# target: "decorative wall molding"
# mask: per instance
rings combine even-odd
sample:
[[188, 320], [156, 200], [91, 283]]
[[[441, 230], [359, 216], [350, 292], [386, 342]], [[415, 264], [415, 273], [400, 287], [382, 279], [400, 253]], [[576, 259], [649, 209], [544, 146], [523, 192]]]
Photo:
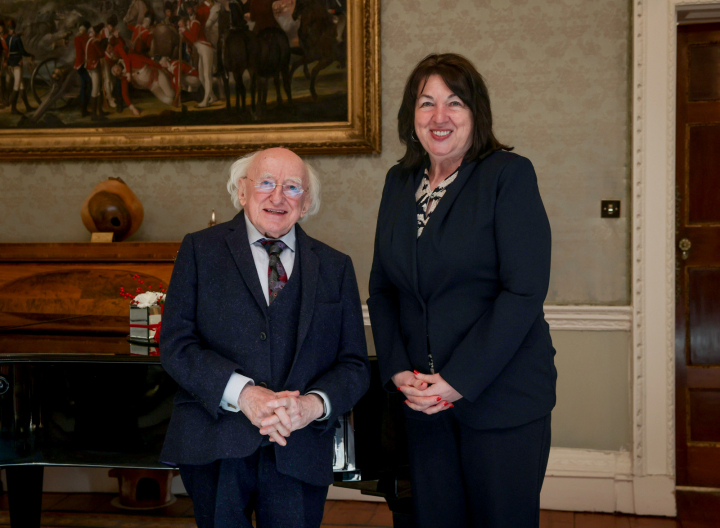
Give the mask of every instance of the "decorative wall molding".
[[633, 236], [632, 249], [633, 277], [632, 300], [634, 309], [633, 320], [633, 439], [634, 471], [635, 477], [665, 476], [674, 477], [674, 398], [675, 226], [675, 78], [677, 15], [677, 6], [686, 2], [682, 0], [636, 0], [634, 10], [633, 155]]
[[[593, 331], [631, 331], [633, 311], [632, 307], [626, 306], [601, 306], [579, 305], [544, 305], [545, 319], [552, 330]], [[363, 304], [363, 316], [365, 325], [369, 327], [370, 321], [367, 306]]]
[[628, 480], [632, 479], [632, 458], [630, 453], [626, 451], [604, 451], [563, 448], [551, 448], [550, 456], [546, 473], [546, 477], [573, 477], [596, 478], [608, 478]]
[[626, 306], [592, 306], [580, 305], [574, 306], [552, 305], [544, 305], [545, 317], [552, 330], [602, 331], [630, 331], [632, 327], [632, 307]]
[[632, 458], [629, 452], [614, 452], [561, 448], [552, 448], [541, 496], [541, 508], [546, 509], [577, 511], [593, 511], [634, 513], [632, 465]]
[[631, 129], [633, 138], [632, 165], [632, 209], [633, 213], [631, 239], [633, 265], [631, 287], [633, 314], [632, 348], [633, 354], [632, 366], [633, 416], [633, 464], [635, 473], [642, 473], [644, 394], [644, 368], [643, 327], [644, 319], [643, 298], [644, 275], [643, 216], [644, 208], [643, 195], [645, 175], [644, 148], [645, 66], [646, 62], [645, 49], [647, 18], [644, 13], [647, 0], [635, 0], [633, 7], [633, 97]]
[[668, 475], [650, 476], [638, 476], [633, 474], [633, 456], [625, 451], [610, 452], [576, 449], [552, 448], [541, 497], [541, 507], [547, 509], [578, 511], [620, 512], [643, 515], [657, 515], [672, 516], [676, 514], [674, 489], [675, 485], [673, 477]]
[[[665, 316], [667, 323], [665, 327], [665, 367], [667, 374], [665, 378], [666, 411], [666, 454], [668, 473], [674, 476], [675, 471], [675, 311], [676, 247], [675, 243], [676, 207], [676, 126], [677, 46], [677, 10], [679, 2], [669, 2], [666, 27], [667, 37], [667, 73], [666, 80], [667, 86], [666, 111], [667, 118], [666, 127], [666, 143], [669, 147], [666, 151], [666, 169], [665, 234], [666, 243], [665, 264], [665, 273], [667, 284], [665, 307]], [[698, 2], [683, 2], [699, 4]]]

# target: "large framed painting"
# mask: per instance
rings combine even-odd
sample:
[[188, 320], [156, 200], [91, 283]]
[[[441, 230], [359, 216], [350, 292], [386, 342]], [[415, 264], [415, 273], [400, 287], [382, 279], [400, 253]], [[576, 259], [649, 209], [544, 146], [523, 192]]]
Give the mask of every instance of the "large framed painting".
[[380, 152], [380, 87], [379, 0], [0, 0], [0, 160], [83, 158], [100, 159], [136, 157], [193, 157], [230, 156], [279, 144], [307, 154], [351, 154]]

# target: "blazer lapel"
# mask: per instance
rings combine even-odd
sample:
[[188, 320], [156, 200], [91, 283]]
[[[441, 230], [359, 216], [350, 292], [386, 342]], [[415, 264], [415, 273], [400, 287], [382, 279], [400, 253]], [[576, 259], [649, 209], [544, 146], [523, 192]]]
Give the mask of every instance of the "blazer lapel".
[[299, 265], [301, 276], [301, 298], [296, 349], [296, 357], [307, 335], [314, 312], [316, 292], [319, 273], [319, 260], [313, 249], [312, 239], [305, 233], [297, 223], [295, 227], [296, 231], [297, 249], [299, 253], [295, 258], [299, 257]]
[[392, 228], [390, 241], [393, 259], [400, 265], [396, 267], [406, 278], [410, 287], [420, 302], [424, 303], [419, 293], [417, 267], [417, 215], [415, 193], [420, 181], [418, 174], [422, 174], [423, 170], [416, 172], [409, 172], [397, 202], [397, 208]]
[[226, 242], [243, 279], [247, 287], [252, 294], [258, 304], [264, 312], [267, 308], [267, 304], [262, 291], [262, 287], [259, 281], [257, 270], [252, 254], [248, 240], [247, 230], [244, 217], [244, 212], [240, 212], [229, 225], [231, 231], [226, 237]]
[[[474, 160], [470, 162], [463, 162], [460, 167], [458, 175], [453, 183], [449, 185], [445, 194], [442, 198], [433, 212], [424, 230], [431, 230], [438, 227], [450, 210], [454, 202], [461, 193], [464, 187], [478, 162]], [[424, 231], [420, 238], [421, 242], [426, 233]]]

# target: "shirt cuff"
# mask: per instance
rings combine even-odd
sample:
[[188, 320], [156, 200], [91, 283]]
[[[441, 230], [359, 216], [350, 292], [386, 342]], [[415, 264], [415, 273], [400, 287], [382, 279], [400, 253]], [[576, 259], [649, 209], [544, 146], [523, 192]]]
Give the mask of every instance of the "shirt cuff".
[[324, 405], [324, 414], [315, 421], [319, 421], [326, 420], [330, 416], [331, 412], [331, 406], [330, 401], [327, 395], [323, 391], [317, 390], [311, 390], [306, 394], [315, 394], [321, 397], [323, 401]]
[[220, 407], [225, 410], [231, 412], [239, 412], [238, 401], [240, 393], [247, 384], [254, 386], [254, 382], [252, 379], [235, 372], [233, 372], [230, 377], [225, 389], [220, 403]]

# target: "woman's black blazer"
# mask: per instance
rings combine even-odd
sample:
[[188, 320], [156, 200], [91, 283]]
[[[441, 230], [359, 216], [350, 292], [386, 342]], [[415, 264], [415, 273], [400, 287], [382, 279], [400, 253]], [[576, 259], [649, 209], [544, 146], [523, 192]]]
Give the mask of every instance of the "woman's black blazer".
[[[390, 378], [399, 371], [416, 370], [429, 374], [428, 349], [432, 352], [436, 371], [463, 396], [450, 411], [464, 424], [478, 429], [505, 428], [524, 424], [548, 414], [555, 405], [555, 384], [554, 349], [542, 308], [550, 280], [551, 232], [530, 160], [506, 151], [496, 151], [482, 160], [462, 163], [457, 179], [449, 186], [418, 240], [415, 194], [425, 168], [412, 172], [395, 165], [387, 175], [378, 217], [373, 262], [370, 279], [368, 304], [382, 381], [388, 390], [396, 390]], [[409, 415], [424, 419], [426, 415], [412, 411]]]

